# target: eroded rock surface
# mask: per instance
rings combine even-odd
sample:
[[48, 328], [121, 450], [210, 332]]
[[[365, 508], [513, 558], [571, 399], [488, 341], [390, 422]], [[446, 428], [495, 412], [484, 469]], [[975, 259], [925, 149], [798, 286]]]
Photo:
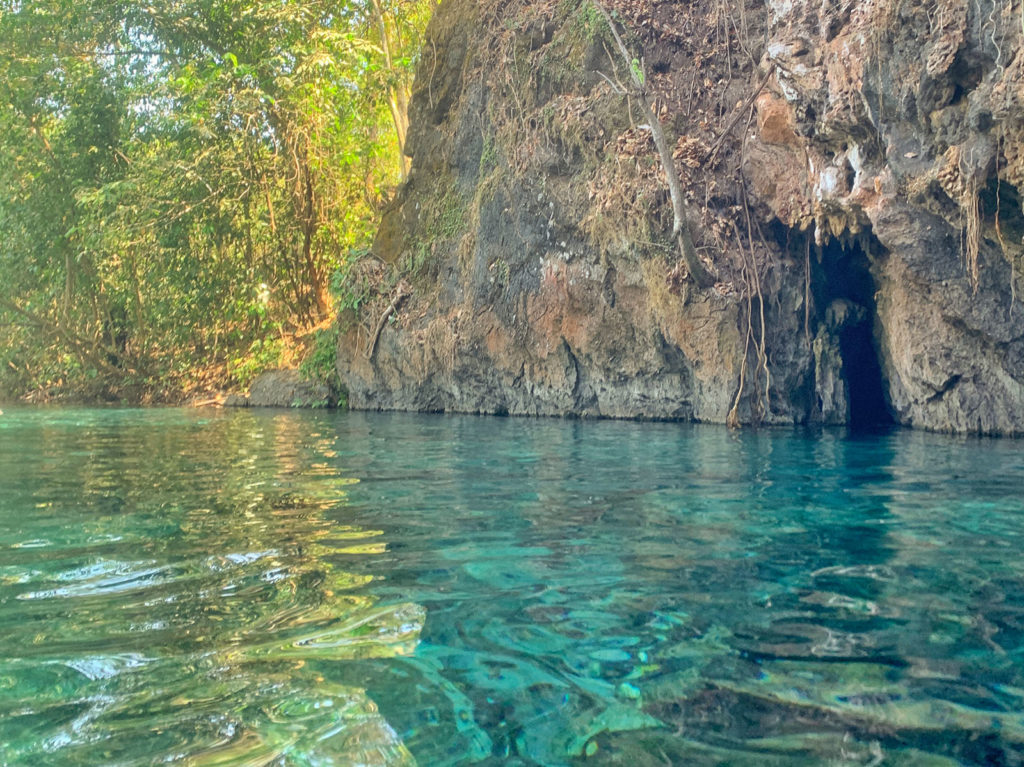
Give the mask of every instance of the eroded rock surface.
[[[786, 110], [802, 140], [781, 142], [761, 131], [762, 150], [749, 154], [743, 168], [762, 201], [789, 226], [814, 226], [817, 242], [869, 230], [879, 245], [868, 256], [876, 287], [875, 330], [888, 402], [900, 423], [956, 432], [1017, 433], [1024, 431], [1024, 326], [1014, 293], [1022, 262], [1022, 222], [1019, 192], [1024, 171], [1024, 61], [1022, 3], [945, 0], [923, 3], [879, 0], [847, 4], [774, 3], [771, 38], [764, 60], [777, 65], [778, 94], [759, 107], [759, 115]], [[807, 168], [807, 192], [796, 207], [777, 190], [798, 185], [791, 168]]]
[[[741, 4], [609, 2], [646, 70], [649, 96], [674, 147], [699, 254], [719, 282], [705, 291], [694, 286], [671, 238], [672, 215], [650, 131], [622, 90], [627, 73], [612, 55], [607, 28], [588, 2], [502, 3], [444, 0], [431, 24], [414, 98], [409, 146], [414, 170], [383, 221], [375, 247], [381, 294], [343, 322], [338, 369], [355, 408], [689, 419], [717, 422], [846, 423], [886, 419], [927, 429], [998, 434], [1024, 433], [1024, 324], [1016, 295], [1022, 262], [1024, 159], [1024, 5], [1021, 0], [989, 2], [869, 0], [837, 3], [785, 0]], [[411, 292], [372, 338], [400, 279]]]
[[304, 380], [298, 370], [288, 369], [268, 371], [257, 376], [251, 386], [248, 396], [232, 394], [223, 403], [228, 407], [333, 407], [336, 402], [336, 397], [328, 385], [322, 382]]

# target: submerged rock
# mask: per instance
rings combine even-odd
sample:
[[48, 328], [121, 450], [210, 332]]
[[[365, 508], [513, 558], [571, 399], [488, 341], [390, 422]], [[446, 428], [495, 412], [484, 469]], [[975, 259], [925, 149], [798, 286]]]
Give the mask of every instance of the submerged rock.
[[417, 79], [408, 144], [413, 172], [384, 217], [374, 250], [387, 269], [383, 285], [403, 285], [365, 304], [362, 316], [344, 318], [338, 369], [353, 408], [781, 423], [869, 424], [887, 421], [939, 431], [1024, 435], [1024, 327], [1015, 295], [1024, 258], [1024, 53], [1022, 25], [1011, 4], [942, 0], [937, 11], [892, 0], [846, 5], [803, 1], [746, 4], [735, 18], [723, 18], [721, 4], [607, 4], [634, 34], [629, 43], [648, 68], [648, 86], [674, 149], [698, 252], [720, 281], [704, 290], [690, 280], [671, 234], [672, 211], [649, 129], [632, 113], [605, 25], [588, 3], [502, 4], [448, 0], [434, 14]]

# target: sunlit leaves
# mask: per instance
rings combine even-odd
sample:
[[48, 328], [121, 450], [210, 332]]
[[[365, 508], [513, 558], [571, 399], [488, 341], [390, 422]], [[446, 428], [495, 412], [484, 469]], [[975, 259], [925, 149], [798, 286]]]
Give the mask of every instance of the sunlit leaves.
[[[264, 340], [319, 323], [331, 312], [329, 280], [351, 251], [367, 246], [380, 204], [403, 172], [404, 112], [420, 35], [433, 0], [330, 2], [326, 0], [280, 0], [272, 3], [229, 0], [157, 0], [144, 4], [99, 0], [34, 0], [33, 4], [0, 3], [0, 213], [0, 338], [19, 358], [0, 373], [11, 389], [73, 379], [63, 360], [100, 370], [103, 385], [116, 384], [119, 369], [150, 386], [186, 387], [185, 379], [164, 380], [169, 371], [237, 362]], [[255, 286], [266, 285], [258, 307]]]

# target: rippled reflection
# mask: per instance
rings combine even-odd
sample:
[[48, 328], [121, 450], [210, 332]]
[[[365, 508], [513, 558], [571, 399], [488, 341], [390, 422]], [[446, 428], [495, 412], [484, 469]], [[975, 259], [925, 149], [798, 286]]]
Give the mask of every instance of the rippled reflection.
[[8, 411], [0, 424], [0, 736], [4, 764], [145, 764], [185, 760], [194, 765], [331, 764], [412, 765], [411, 756], [362, 687], [332, 683], [323, 677], [324, 664], [412, 653], [424, 620], [423, 608], [412, 603], [382, 604], [364, 588], [373, 576], [348, 572], [328, 560], [333, 553], [383, 550], [382, 531], [338, 522], [353, 482], [328, 465], [336, 436], [307, 433], [306, 424], [287, 418], [204, 418], [181, 412]]
[[1024, 455], [1013, 441], [961, 440], [900, 431], [848, 439], [843, 433], [736, 432], [681, 425], [355, 414], [241, 412], [212, 416], [180, 411], [14, 411], [0, 417], [0, 725], [9, 764], [155, 764], [166, 758], [207, 765], [456, 764], [887, 765], [1020, 764], [1024, 759]]

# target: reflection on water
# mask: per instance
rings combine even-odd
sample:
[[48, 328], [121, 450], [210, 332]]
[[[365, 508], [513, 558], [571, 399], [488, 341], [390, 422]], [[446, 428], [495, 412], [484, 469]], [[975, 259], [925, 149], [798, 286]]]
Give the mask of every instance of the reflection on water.
[[849, 439], [841, 433], [736, 432], [682, 425], [363, 414], [152, 411], [8, 410], [0, 420], [0, 743], [8, 743], [2, 764], [151, 764], [177, 760], [206, 765], [576, 764], [903, 765], [1020, 764], [1024, 759], [1024, 452], [1012, 441], [961, 440], [899, 431]]
[[341, 508], [354, 481], [327, 466], [335, 436], [312, 434], [297, 419], [205, 419], [193, 413], [104, 411], [8, 411], [0, 425], [0, 734], [4, 764], [146, 764], [184, 760], [193, 765], [345, 764], [412, 765], [413, 759], [362, 688], [325, 680], [321, 665], [412, 653], [425, 616], [421, 607], [411, 603], [382, 604], [364, 588], [372, 576], [346, 572], [327, 560], [333, 552], [383, 551], [382, 531], [338, 523], [327, 511]]

